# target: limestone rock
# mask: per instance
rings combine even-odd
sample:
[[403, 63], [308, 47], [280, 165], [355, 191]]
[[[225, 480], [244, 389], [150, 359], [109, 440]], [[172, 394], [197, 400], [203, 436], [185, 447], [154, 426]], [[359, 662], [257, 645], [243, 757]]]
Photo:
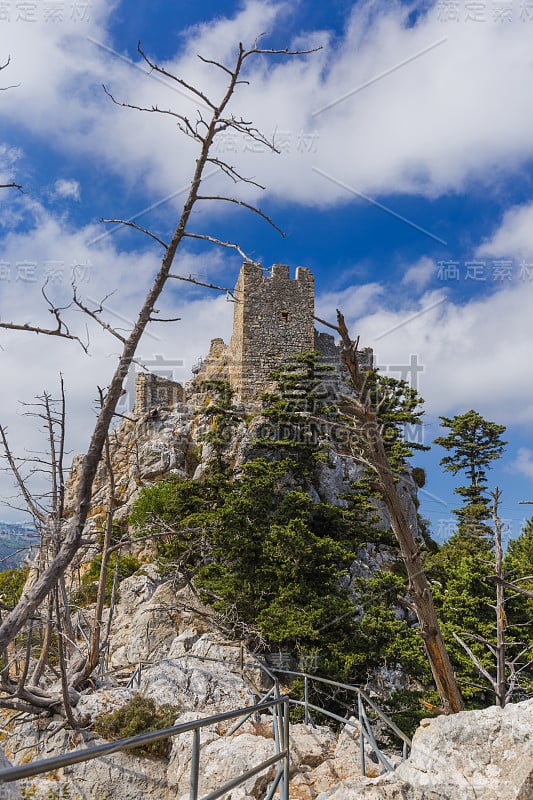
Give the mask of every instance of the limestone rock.
[[80, 716], [87, 715], [92, 719], [100, 714], [106, 714], [114, 711], [127, 703], [135, 694], [134, 690], [124, 687], [116, 687], [112, 688], [105, 688], [85, 694], [82, 694], [78, 703], [76, 710]]
[[[249, 733], [231, 737], [221, 737], [211, 732], [206, 733], [202, 732], [200, 758], [199, 797], [219, 787], [227, 781], [250, 769], [275, 754], [275, 744], [273, 740], [255, 736]], [[190, 777], [190, 767], [192, 747], [192, 733], [185, 733], [178, 737], [173, 748], [167, 774], [168, 783], [176, 798], [188, 798]], [[263, 796], [265, 789], [276, 773], [276, 766], [272, 766], [266, 770], [249, 778], [245, 783], [231, 792], [231, 800], [242, 800], [247, 797], [259, 798]]]
[[254, 696], [241, 678], [235, 675], [228, 669], [217, 669], [215, 673], [210, 666], [206, 668], [202, 663], [189, 657], [179, 659], [167, 659], [144, 670], [140, 690], [143, 695], [153, 698], [158, 704], [170, 703], [186, 709], [203, 711], [204, 716], [253, 704]]
[[291, 764], [292, 768], [299, 768], [303, 766], [316, 767], [324, 761], [332, 756], [336, 745], [336, 739], [330, 729], [325, 726], [318, 726], [314, 728], [309, 725], [299, 724], [290, 725], [290, 740]]
[[[17, 800], [21, 797], [20, 786], [19, 782], [12, 782], [10, 783], [0, 784], [0, 800]], [[0, 747], [0, 770], [7, 769], [13, 765], [6, 757], [2, 749]]]
[[439, 716], [416, 730], [411, 757], [397, 768], [395, 778], [423, 788], [438, 787], [443, 797], [453, 800], [477, 800], [480, 796], [485, 800], [526, 800], [533, 797], [533, 699], [517, 704], [509, 704], [503, 710], [495, 706], [479, 711], [464, 712], [450, 716]]
[[[345, 725], [339, 735], [334, 754], [334, 772], [341, 780], [360, 773], [360, 755], [359, 728], [357, 720], [352, 716], [351, 720], [357, 727], [350, 725]], [[365, 765], [365, 776], [370, 777], [377, 777], [384, 772], [384, 768], [366, 739], [364, 743]], [[389, 762], [394, 759], [387, 755]]]
[[120, 600], [114, 622], [111, 643], [111, 665], [116, 667], [128, 664], [133, 664], [150, 659], [154, 660], [165, 656], [178, 630], [179, 622], [179, 615], [176, 609], [176, 596], [170, 582], [162, 582], [155, 572], [143, 569], [143, 574], [131, 576], [120, 583]]
[[517, 704], [510, 704], [503, 710], [496, 707], [425, 720], [415, 734], [410, 758], [398, 766], [394, 773], [375, 779], [349, 779], [319, 795], [317, 800], [531, 800], [533, 796], [533, 699]]
[[151, 797], [160, 800], [170, 800], [174, 797], [167, 789], [164, 761], [159, 759], [140, 758], [124, 753], [116, 753], [110, 756], [105, 756], [85, 763], [77, 764], [63, 770], [67, 785], [72, 797], [79, 795], [80, 800], [94, 800], [102, 798], [113, 798], [113, 800], [132, 800], [132, 798]]

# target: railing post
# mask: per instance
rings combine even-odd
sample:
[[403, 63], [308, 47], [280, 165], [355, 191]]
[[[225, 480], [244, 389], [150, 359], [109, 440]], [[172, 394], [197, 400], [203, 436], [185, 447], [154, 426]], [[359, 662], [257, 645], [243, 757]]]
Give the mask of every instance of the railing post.
[[280, 800], [289, 800], [289, 773], [290, 765], [289, 742], [289, 702], [287, 698], [282, 706], [283, 712], [283, 749], [286, 750], [286, 754], [283, 767], [283, 777], [282, 784], [280, 788]]
[[197, 728], [193, 730], [192, 750], [191, 761], [190, 787], [189, 800], [197, 800], [198, 794], [199, 772], [200, 744], [200, 730]]
[[309, 723], [308, 697], [308, 678], [307, 673], [304, 677], [304, 722], [307, 726]]
[[359, 730], [360, 763], [361, 771], [362, 776], [366, 776], [365, 759], [364, 745], [363, 724], [363, 710], [362, 699], [360, 693], [358, 693], [358, 708]]
[[239, 661], [239, 667], [241, 678], [242, 679], [244, 679], [244, 649], [242, 641], [240, 644]]

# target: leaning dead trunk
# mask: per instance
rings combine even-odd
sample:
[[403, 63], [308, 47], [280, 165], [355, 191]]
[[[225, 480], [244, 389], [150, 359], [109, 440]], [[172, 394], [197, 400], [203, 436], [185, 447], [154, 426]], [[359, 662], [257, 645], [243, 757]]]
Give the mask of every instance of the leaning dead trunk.
[[342, 314], [337, 310], [337, 326], [333, 326], [341, 336], [343, 347], [343, 357], [355, 390], [355, 397], [348, 402], [349, 409], [363, 433], [363, 443], [366, 461], [377, 475], [381, 494], [388, 510], [392, 529], [398, 542], [409, 580], [409, 591], [420, 626], [420, 631], [435, 682], [445, 713], [455, 713], [463, 710], [464, 705], [447, 650], [444, 643], [431, 593], [421, 560], [419, 549], [403, 508], [380, 430], [376, 409], [365, 391], [366, 382], [360, 372], [357, 357], [357, 343], [351, 340]]

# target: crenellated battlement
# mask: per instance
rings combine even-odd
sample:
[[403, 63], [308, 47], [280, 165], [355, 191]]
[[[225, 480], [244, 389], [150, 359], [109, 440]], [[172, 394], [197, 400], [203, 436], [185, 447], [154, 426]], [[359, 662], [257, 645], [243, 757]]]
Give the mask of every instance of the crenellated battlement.
[[233, 332], [228, 352], [229, 380], [238, 400], [245, 403], [256, 402], [269, 383], [269, 374], [289, 357], [298, 353], [312, 350], [314, 346], [314, 277], [306, 267], [297, 267], [295, 278], [291, 278], [289, 266], [282, 264], [274, 264], [269, 274], [256, 264], [245, 262], [242, 266], [235, 289], [236, 299]]
[[[257, 405], [263, 392], [271, 386], [271, 373], [292, 356], [317, 349], [327, 364], [333, 367], [331, 381], [336, 382], [341, 376], [341, 351], [331, 334], [316, 332], [314, 328], [314, 276], [307, 267], [297, 267], [293, 278], [288, 264], [274, 264], [269, 271], [252, 262], [243, 262], [234, 291], [234, 312], [233, 331], [229, 346], [225, 345], [222, 339], [213, 339], [209, 354], [192, 370], [195, 376], [187, 392], [188, 396], [194, 395], [203, 381], [215, 379], [228, 380], [238, 402], [248, 405]], [[184, 391], [182, 385], [153, 374], [142, 374], [137, 377], [135, 413], [140, 415], [157, 406], [169, 408], [177, 403], [184, 402]], [[361, 367], [371, 369], [373, 354], [369, 348], [358, 353]]]

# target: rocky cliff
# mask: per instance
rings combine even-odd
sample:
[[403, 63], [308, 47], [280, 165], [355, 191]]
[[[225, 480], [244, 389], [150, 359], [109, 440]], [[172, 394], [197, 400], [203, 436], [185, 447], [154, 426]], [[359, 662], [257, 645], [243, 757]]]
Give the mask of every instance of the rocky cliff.
[[[380, 775], [381, 768], [370, 748], [366, 746], [366, 778], [360, 775], [358, 730], [344, 725], [336, 734], [326, 727], [298, 723], [290, 725], [291, 778], [290, 793], [291, 800], [517, 800], [530, 800], [533, 796], [533, 700], [517, 704], [425, 720], [415, 734], [410, 758], [402, 763], [395, 753], [388, 753], [389, 760], [397, 765], [393, 774]], [[252, 661], [243, 672], [239, 644], [225, 639], [209, 622], [189, 589], [177, 589], [150, 569], [124, 580], [110, 649], [108, 671], [97, 688], [83, 691], [76, 711], [91, 720], [99, 713], [123, 706], [136, 694], [175, 706], [175, 724], [179, 724], [251, 703], [258, 695], [261, 676]], [[23, 796], [19, 787], [2, 787], [3, 797], [68, 798], [72, 800], [132, 800], [149, 794], [153, 800], [188, 797], [191, 759], [191, 733], [175, 736], [167, 758], [139, 757], [124, 753], [69, 767], [26, 783]], [[233, 733], [229, 722], [210, 726], [201, 735], [200, 797], [274, 753], [271, 716], [266, 714], [249, 719]], [[22, 764], [100, 742], [91, 727], [76, 735], [66, 729], [62, 717], [44, 717], [35, 723], [5, 712], [2, 745], [9, 759]], [[265, 794], [265, 776], [258, 775], [232, 793], [233, 800], [260, 800]], [[145, 664], [137, 686], [125, 685], [138, 663]]]
[[[144, 398], [145, 382], [143, 375], [137, 381], [137, 398], [133, 411], [124, 417], [110, 435], [110, 459], [113, 471], [115, 519], [120, 522], [126, 521], [132, 506], [143, 486], [169, 475], [177, 475], [189, 478], [202, 478], [214, 456], [216, 448], [208, 439], [215, 423], [209, 409], [217, 403], [217, 386], [225, 381], [227, 374], [222, 340], [214, 340], [209, 355], [195, 379], [185, 386], [182, 396], [183, 402], [168, 402], [155, 395], [148, 404], [139, 401], [139, 394]], [[332, 440], [324, 435], [324, 459], [318, 462], [309, 490], [316, 501], [343, 504], [341, 498], [362, 475], [364, 467], [349, 436]], [[264, 417], [260, 407], [233, 404], [225, 410], [226, 420], [222, 430], [223, 444], [217, 451], [236, 473], [248, 459], [258, 436], [270, 435], [269, 420]], [[95, 526], [103, 519], [109, 503], [109, 472], [103, 460], [96, 475], [89, 523]], [[418, 529], [417, 506], [417, 488], [408, 468], [399, 483], [399, 490], [410, 525], [416, 535]], [[66, 514], [72, 511], [76, 484], [82, 457], [76, 457], [73, 463], [66, 490]], [[389, 527], [386, 510], [379, 501], [375, 506], [383, 528]], [[317, 422], [317, 437], [322, 435]], [[324, 390], [331, 393], [331, 386]]]

